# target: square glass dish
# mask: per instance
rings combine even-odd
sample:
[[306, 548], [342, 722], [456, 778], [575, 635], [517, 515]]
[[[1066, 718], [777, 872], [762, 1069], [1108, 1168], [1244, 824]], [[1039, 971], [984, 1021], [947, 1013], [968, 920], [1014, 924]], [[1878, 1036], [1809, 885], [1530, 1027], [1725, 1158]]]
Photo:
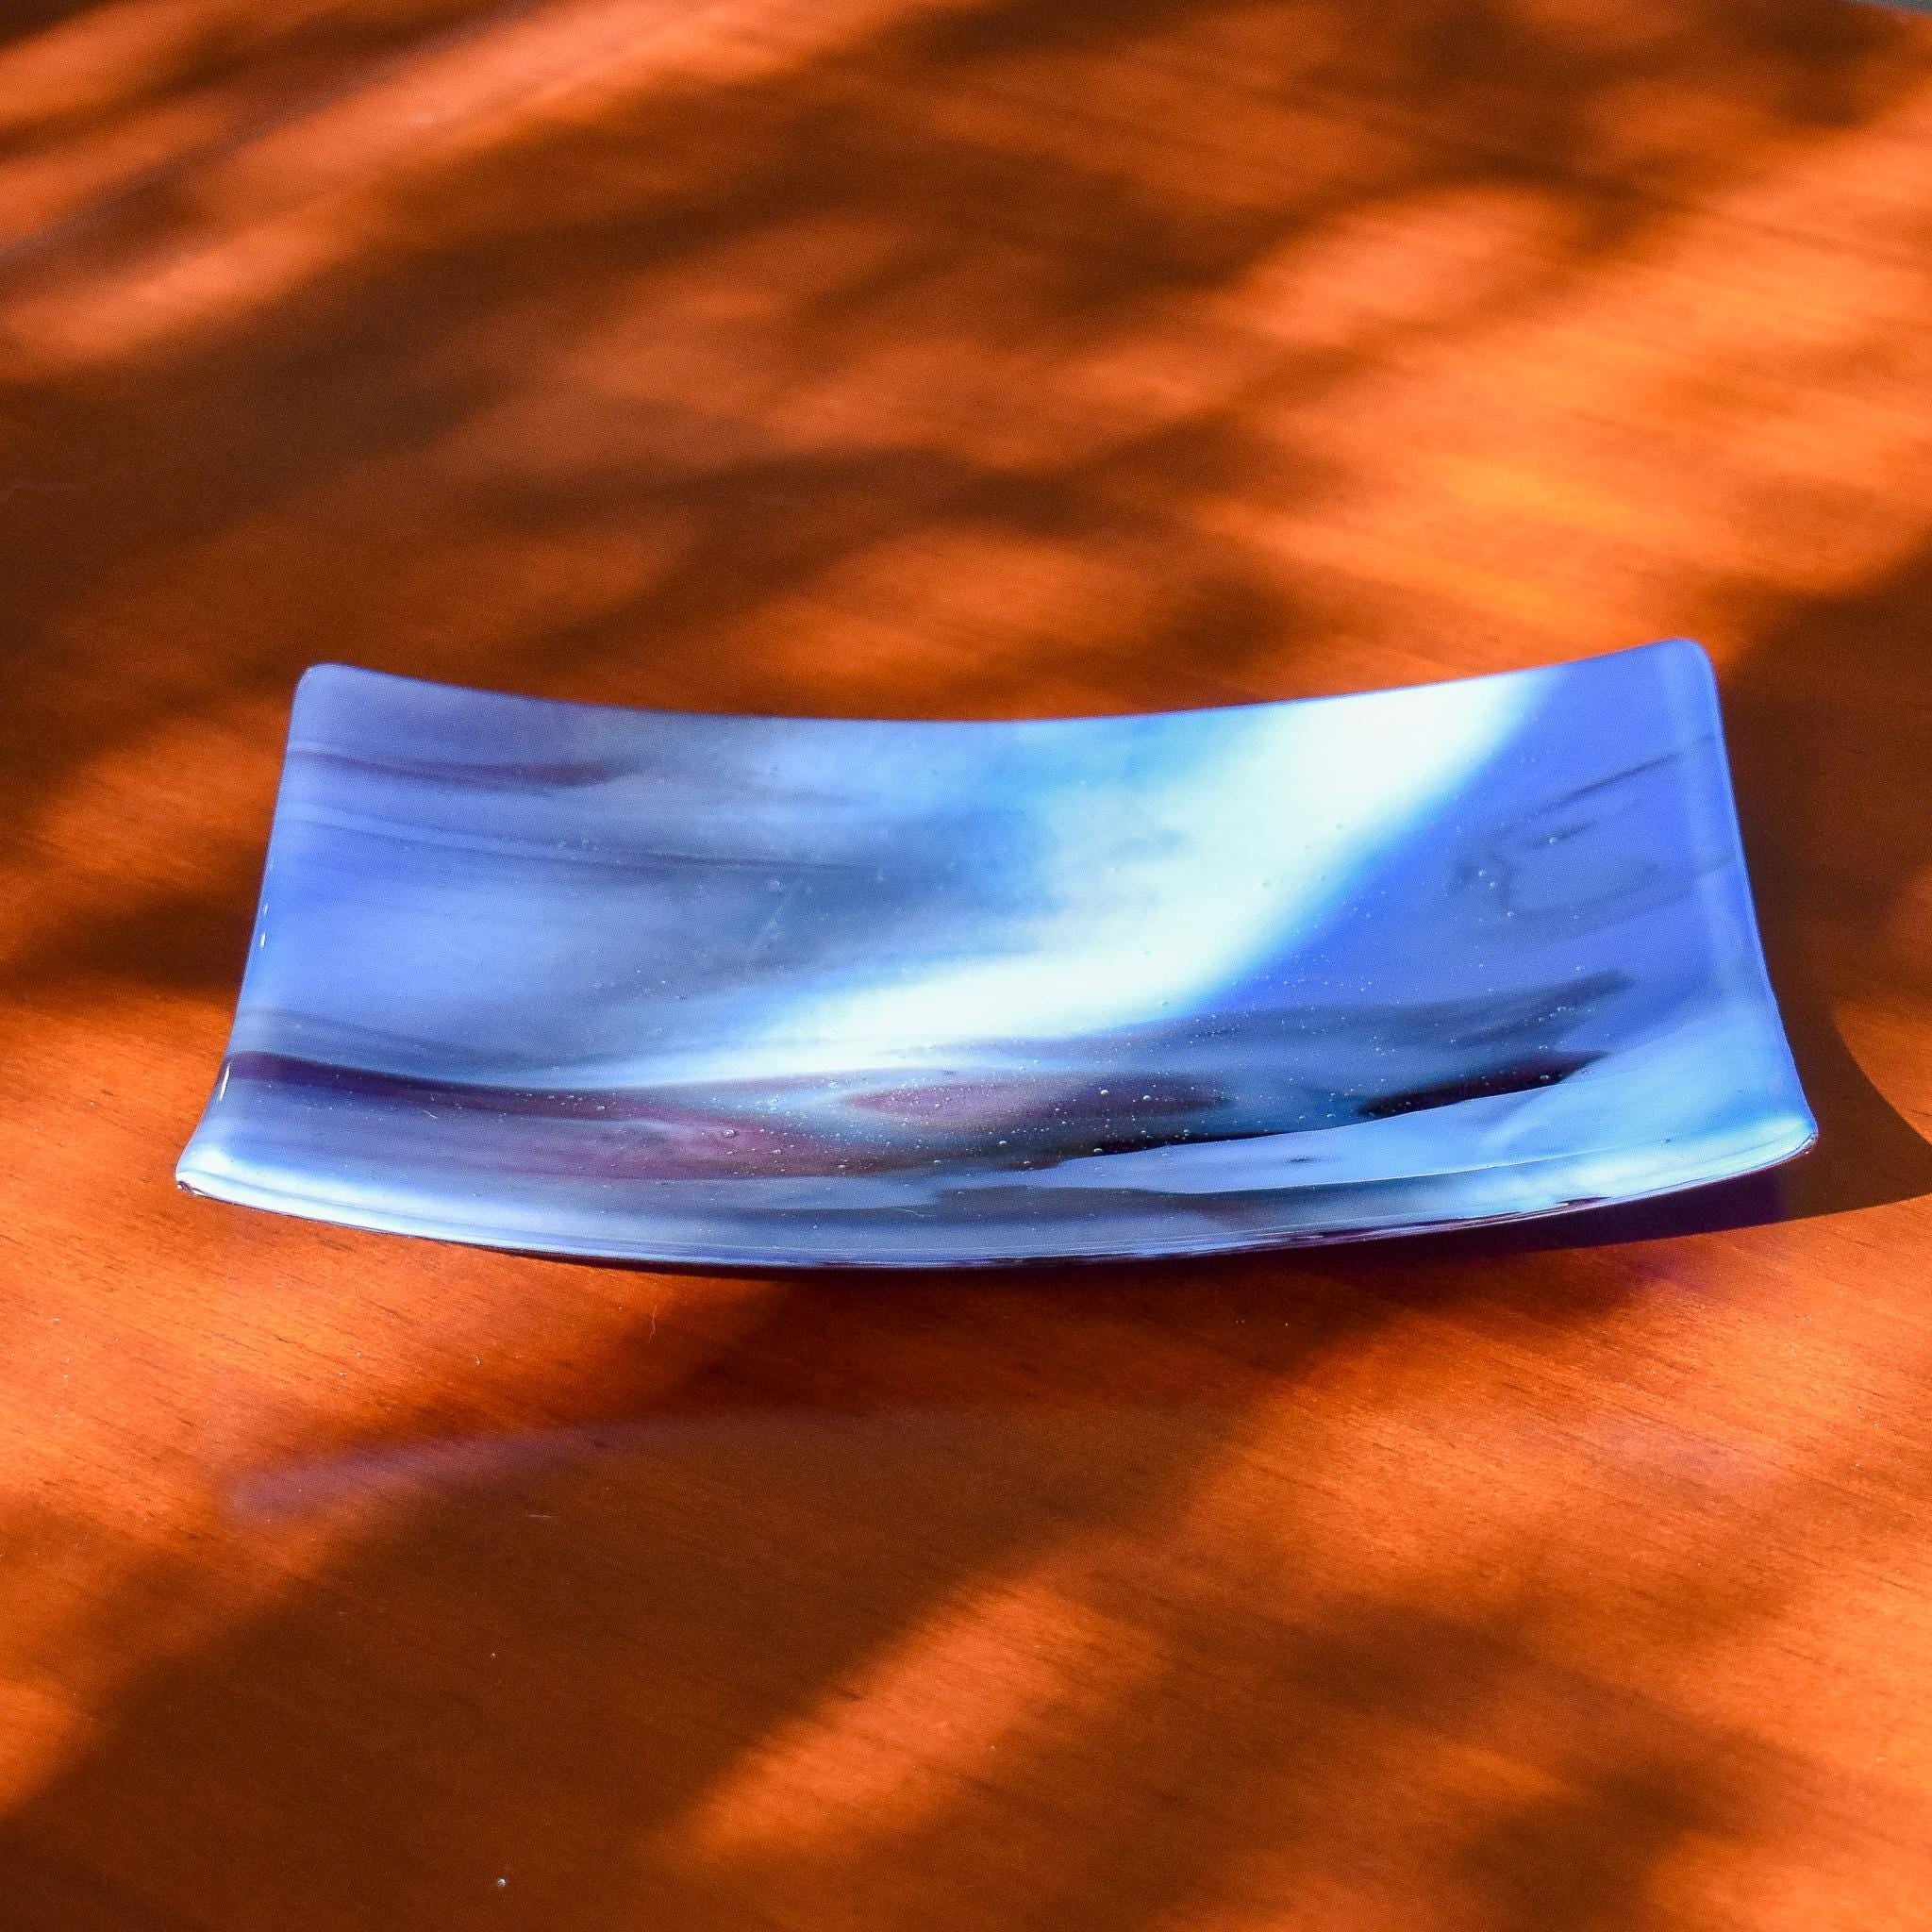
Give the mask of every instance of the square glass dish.
[[782, 719], [626, 711], [455, 689], [325, 664], [298, 691], [257, 925], [225, 1063], [177, 1175], [194, 1192], [358, 1226], [562, 1255], [733, 1267], [959, 1265], [1176, 1254], [1345, 1240], [1538, 1215], [1683, 1190], [1786, 1160], [1815, 1135], [1765, 977], [1707, 658], [1678, 640], [1568, 664], [1391, 691], [1156, 715], [990, 724]]

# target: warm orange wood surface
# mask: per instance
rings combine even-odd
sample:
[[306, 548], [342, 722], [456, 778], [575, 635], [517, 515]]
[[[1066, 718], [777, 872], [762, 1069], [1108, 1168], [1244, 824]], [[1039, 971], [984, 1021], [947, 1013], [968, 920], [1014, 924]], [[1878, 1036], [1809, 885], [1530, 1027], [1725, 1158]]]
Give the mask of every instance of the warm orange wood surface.
[[[1932, 21], [1814, 0], [16, 0], [0, 10], [0, 1924], [9, 1932], [1884, 1932], [1932, 1916]], [[320, 657], [540, 693], [707, 708], [986, 715], [1199, 705], [1416, 680], [1604, 650], [1678, 632], [1719, 658], [1770, 943], [1824, 1141], [1807, 1163], [1676, 1212], [1276, 1259], [978, 1277], [748, 1280], [568, 1266], [332, 1230], [178, 1196], [170, 1177], [225, 1037], [293, 678]]]

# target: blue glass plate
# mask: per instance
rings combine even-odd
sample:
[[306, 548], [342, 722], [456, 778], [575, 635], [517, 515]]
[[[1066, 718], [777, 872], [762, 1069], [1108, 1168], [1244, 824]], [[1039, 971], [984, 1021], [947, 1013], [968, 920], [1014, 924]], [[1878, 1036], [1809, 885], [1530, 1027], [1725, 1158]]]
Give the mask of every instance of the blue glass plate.
[[1684, 1189], [1784, 1161], [1814, 1137], [1768, 984], [1748, 893], [1707, 659], [1674, 641], [1580, 662], [1402, 691], [1151, 716], [1005, 723], [860, 722], [652, 713], [536, 701], [323, 665], [300, 685], [256, 933], [227, 1058], [178, 1175], [195, 1192], [361, 1226], [557, 1254], [736, 1266], [965, 1264], [1185, 1253], [1359, 1238], [1541, 1214]]

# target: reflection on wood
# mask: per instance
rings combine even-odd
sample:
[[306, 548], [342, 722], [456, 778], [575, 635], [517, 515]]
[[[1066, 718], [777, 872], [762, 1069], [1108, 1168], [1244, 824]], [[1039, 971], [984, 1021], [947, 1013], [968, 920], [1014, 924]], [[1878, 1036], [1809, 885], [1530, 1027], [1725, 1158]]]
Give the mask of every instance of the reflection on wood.
[[[1331, 0], [550, 0], [507, 8], [460, 0], [24, 0], [0, 25], [0, 788], [4, 1444], [0, 1876], [12, 1924], [78, 1932], [489, 1926], [1246, 1932], [1394, 1926], [1513, 1932], [1917, 1926], [1932, 1890], [1932, 1780], [1918, 1723], [1932, 1660], [1932, 1440], [1924, 1418], [1932, 1046], [1929, 617], [1932, 585], [1932, 23], [1828, 0], [1432, 0], [1371, 10]], [[1688, 631], [1718, 658], [1772, 961], [1824, 1139], [1784, 1186], [1557, 1233], [1091, 1274], [788, 1283], [567, 1267], [279, 1223], [175, 1195], [168, 1175], [225, 1035], [293, 677], [319, 657], [561, 697], [723, 710], [1005, 716], [1224, 704], [1498, 670]]]

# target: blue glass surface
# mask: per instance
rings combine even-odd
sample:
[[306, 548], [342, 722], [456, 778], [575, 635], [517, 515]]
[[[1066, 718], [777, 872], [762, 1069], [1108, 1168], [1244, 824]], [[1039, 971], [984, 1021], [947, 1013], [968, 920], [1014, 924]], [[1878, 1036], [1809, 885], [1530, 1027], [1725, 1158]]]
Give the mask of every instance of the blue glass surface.
[[198, 1192], [346, 1224], [537, 1251], [733, 1265], [945, 1264], [1191, 1252], [1395, 1233], [1672, 1191], [1783, 1161], [1814, 1136], [1767, 982], [1745, 879], [1708, 661], [1674, 641], [1571, 664], [1401, 691], [1153, 716], [994, 724], [791, 720], [655, 713], [533, 701], [323, 665], [300, 686], [255, 936], [227, 1059], [178, 1176]]

